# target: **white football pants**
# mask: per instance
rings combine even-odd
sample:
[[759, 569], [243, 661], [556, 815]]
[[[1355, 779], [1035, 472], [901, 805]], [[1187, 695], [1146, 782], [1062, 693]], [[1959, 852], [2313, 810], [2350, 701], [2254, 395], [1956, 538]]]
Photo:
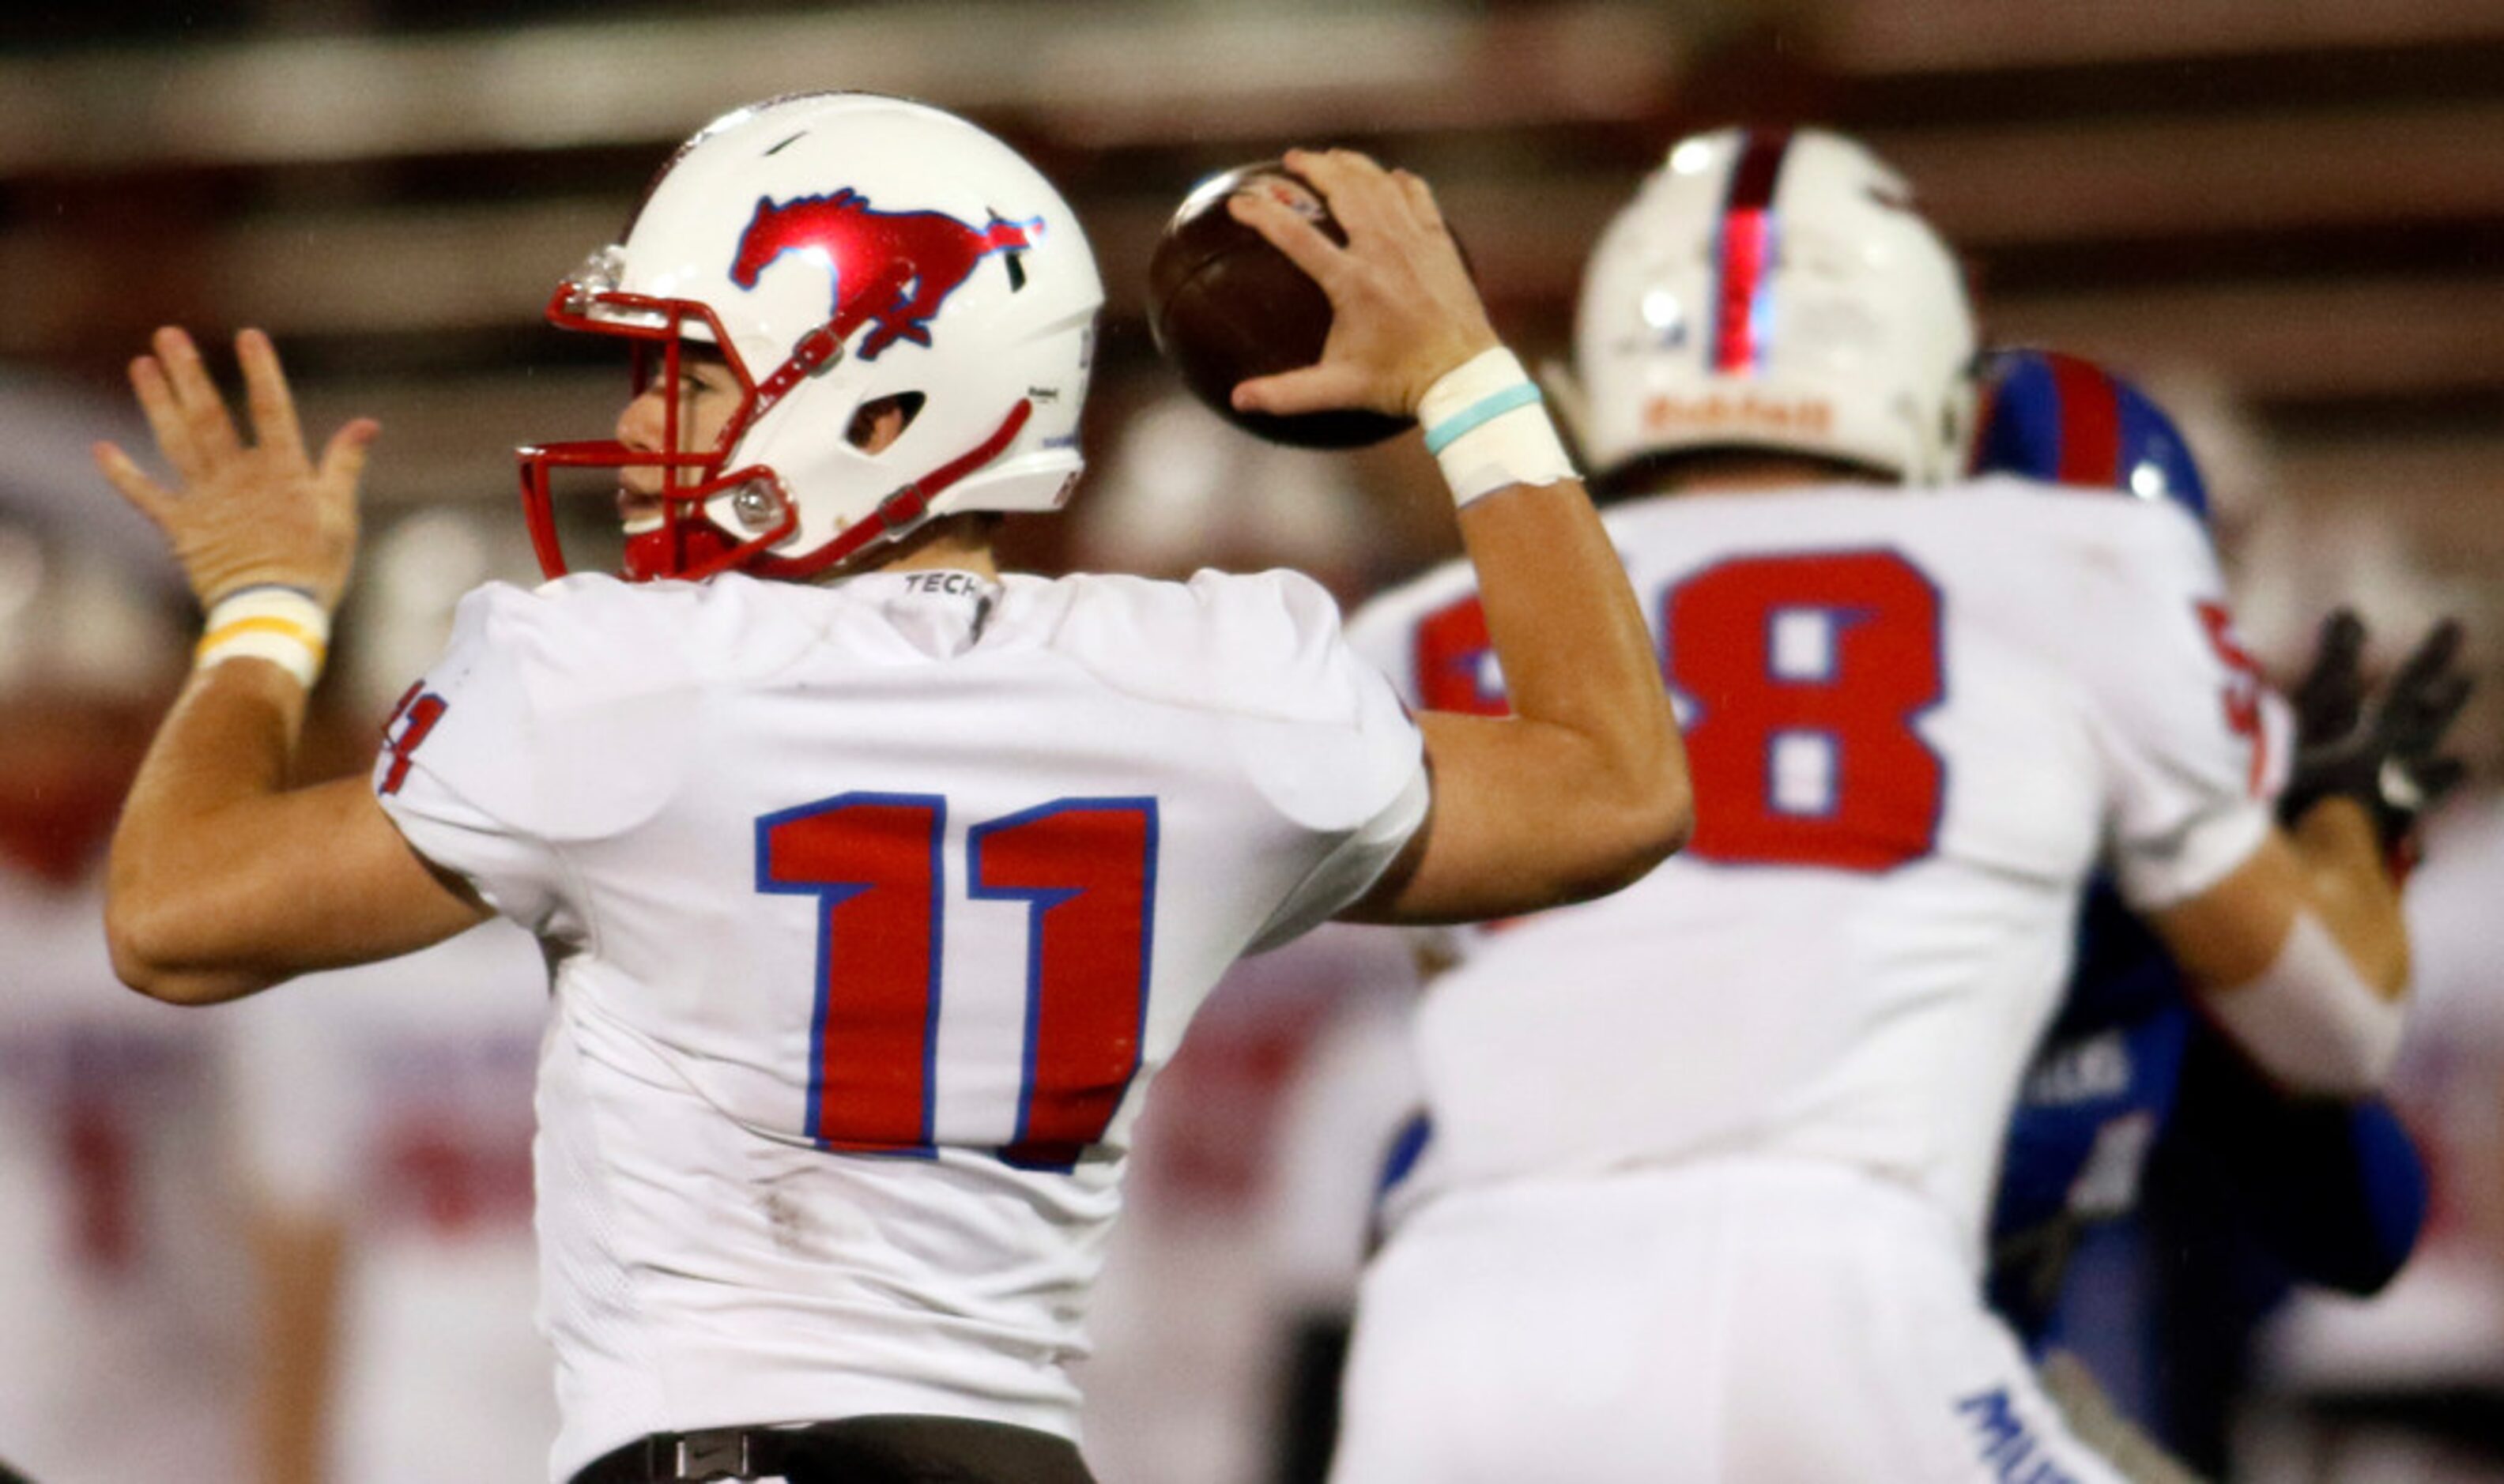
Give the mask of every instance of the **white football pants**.
[[1332, 1484], [2121, 1484], [2121, 1476], [2073, 1438], [2038, 1387], [2016, 1341], [1985, 1308], [1947, 1217], [1902, 1189], [1854, 1170], [1791, 1161], [1734, 1159], [1590, 1178], [1531, 1181], [1438, 1197], [1407, 1220], [1363, 1281]]

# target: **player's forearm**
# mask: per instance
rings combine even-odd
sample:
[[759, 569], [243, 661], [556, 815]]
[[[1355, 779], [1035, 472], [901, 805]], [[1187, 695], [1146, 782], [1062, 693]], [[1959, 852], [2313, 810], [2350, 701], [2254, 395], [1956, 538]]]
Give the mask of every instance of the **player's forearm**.
[[2294, 836], [2273, 831], [2243, 864], [2199, 896], [2152, 914], [2150, 920], [2200, 995], [2205, 1011], [2258, 1067], [2290, 1090], [2351, 1097], [2375, 1090], [2388, 1073], [2404, 1031], [2403, 994], [2408, 971], [2406, 937], [2396, 902], [2361, 807], [2332, 799], [2307, 814]]
[[1619, 884], [1637, 878], [1683, 844], [1692, 827], [1692, 802], [1682, 744], [1648, 632], [1615, 549], [1580, 482], [1516, 486], [1472, 502], [1460, 514], [1461, 531], [1476, 571], [1490, 640], [1504, 673], [1515, 727], [1534, 732], [1540, 752], [1523, 760], [1543, 769], [1549, 802], [1531, 847], [1589, 855], [1597, 876]]
[[305, 697], [302, 685], [272, 664], [243, 659], [214, 666], [196, 674], [162, 724], [131, 788], [114, 838], [109, 868], [106, 928], [117, 973], [133, 987], [158, 998], [192, 1004], [231, 998], [265, 986], [275, 976], [253, 971], [252, 926], [261, 917], [266, 888], [258, 866], [276, 843], [253, 811], [282, 789], [304, 716]]
[[2334, 796], [2313, 806], [2286, 832], [2302, 875], [2307, 903], [2361, 977], [2382, 998], [2394, 1000], [2406, 992], [2410, 971], [2409, 947], [2397, 885], [2390, 877], [2369, 813], [2353, 800]]

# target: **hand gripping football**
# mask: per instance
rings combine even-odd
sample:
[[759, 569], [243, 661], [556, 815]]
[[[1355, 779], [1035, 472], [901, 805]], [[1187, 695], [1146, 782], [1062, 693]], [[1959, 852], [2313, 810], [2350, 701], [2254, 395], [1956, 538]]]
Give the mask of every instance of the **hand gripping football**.
[[1333, 310], [1320, 286], [1256, 231], [1233, 219], [1226, 201], [1239, 190], [1264, 190], [1314, 222], [1332, 240], [1344, 244], [1345, 235], [1317, 193], [1276, 160], [1236, 167], [1204, 180], [1190, 192], [1161, 234], [1151, 260], [1148, 302], [1151, 328], [1157, 345], [1200, 399], [1243, 430], [1271, 442], [1315, 449], [1346, 449], [1376, 443], [1413, 427], [1413, 419], [1358, 408], [1283, 416], [1236, 411], [1231, 403], [1232, 390], [1241, 381], [1307, 366], [1320, 358], [1333, 322]]

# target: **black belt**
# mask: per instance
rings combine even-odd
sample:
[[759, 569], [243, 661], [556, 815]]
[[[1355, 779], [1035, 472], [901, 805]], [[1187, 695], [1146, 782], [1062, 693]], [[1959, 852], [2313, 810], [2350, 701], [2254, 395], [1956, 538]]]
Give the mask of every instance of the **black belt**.
[[791, 1478], [793, 1484], [1095, 1484], [1074, 1445], [1064, 1438], [1030, 1429], [966, 1419], [914, 1415], [856, 1417], [794, 1428], [746, 1426], [649, 1434], [602, 1457], [575, 1474], [570, 1484], [703, 1484], [717, 1481]]
[[603, 1457], [576, 1474], [572, 1484], [678, 1484], [682, 1481], [742, 1480], [783, 1477], [799, 1429], [726, 1428], [680, 1433], [653, 1433]]

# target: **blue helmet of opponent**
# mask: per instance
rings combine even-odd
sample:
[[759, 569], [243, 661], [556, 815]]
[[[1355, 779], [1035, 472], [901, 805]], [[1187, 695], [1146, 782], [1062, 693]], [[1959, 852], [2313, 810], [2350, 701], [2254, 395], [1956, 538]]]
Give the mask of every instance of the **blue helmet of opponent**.
[[1972, 473], [2006, 472], [2053, 483], [2123, 492], [2150, 500], [2172, 500], [2205, 522], [2209, 511], [2205, 485], [2184, 439], [2171, 419], [2152, 400], [2124, 379], [2082, 358], [2049, 350], [2018, 349], [1988, 352], [1982, 360], [1980, 415], [1969, 463]]

